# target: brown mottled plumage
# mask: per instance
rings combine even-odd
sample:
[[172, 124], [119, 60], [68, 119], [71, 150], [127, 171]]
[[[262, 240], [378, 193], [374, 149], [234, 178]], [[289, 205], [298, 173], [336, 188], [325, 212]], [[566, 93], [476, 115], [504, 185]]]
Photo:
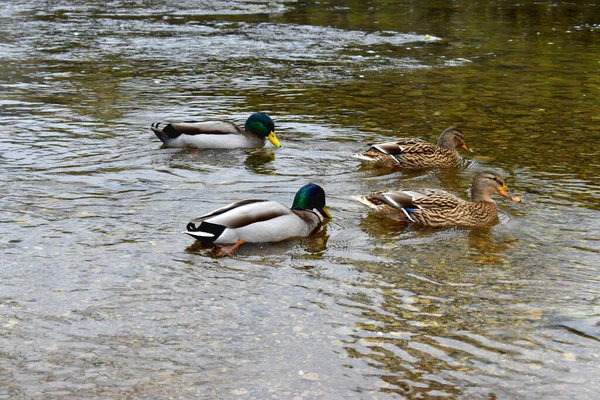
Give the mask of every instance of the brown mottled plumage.
[[369, 149], [363, 153], [359, 153], [355, 156], [364, 161], [377, 166], [396, 167], [407, 169], [440, 168], [456, 167], [458, 164], [460, 157], [456, 149], [461, 148], [467, 151], [471, 151], [466, 145], [464, 139], [464, 134], [458, 128], [450, 127], [443, 131], [435, 145], [418, 138], [402, 138], [392, 142], [388, 142], [374, 145]]
[[471, 191], [471, 201], [467, 201], [442, 190], [432, 189], [422, 189], [391, 191], [378, 191], [357, 199], [362, 203], [375, 210], [382, 215], [404, 222], [433, 227], [445, 227], [452, 226], [475, 227], [485, 225], [497, 219], [497, 205], [490, 196], [497, 193], [515, 202], [520, 202], [520, 199], [509, 192], [503, 178], [498, 172], [491, 170], [486, 170], [475, 175]]

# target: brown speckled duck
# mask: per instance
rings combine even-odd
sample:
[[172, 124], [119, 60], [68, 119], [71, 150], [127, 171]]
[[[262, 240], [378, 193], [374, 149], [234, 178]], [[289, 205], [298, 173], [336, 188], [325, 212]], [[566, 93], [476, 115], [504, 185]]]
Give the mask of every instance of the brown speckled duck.
[[474, 176], [471, 192], [471, 201], [467, 201], [445, 191], [436, 189], [421, 189], [393, 191], [377, 191], [366, 196], [357, 198], [360, 202], [375, 210], [382, 215], [403, 222], [432, 227], [447, 227], [451, 226], [472, 227], [477, 227], [485, 225], [497, 219], [497, 205], [490, 196], [497, 193], [515, 202], [520, 202], [520, 198], [511, 194], [502, 177], [498, 172], [491, 170], [486, 170], [478, 173]]
[[456, 149], [461, 148], [467, 151], [472, 152], [465, 144], [463, 132], [455, 127], [449, 127], [442, 132], [438, 140], [436, 146], [424, 140], [412, 137], [408, 138], [401, 138], [396, 141], [372, 145], [367, 151], [356, 154], [356, 157], [366, 162], [377, 166], [392, 167], [397, 167], [405, 169], [446, 168], [457, 166], [460, 159], [460, 156]]

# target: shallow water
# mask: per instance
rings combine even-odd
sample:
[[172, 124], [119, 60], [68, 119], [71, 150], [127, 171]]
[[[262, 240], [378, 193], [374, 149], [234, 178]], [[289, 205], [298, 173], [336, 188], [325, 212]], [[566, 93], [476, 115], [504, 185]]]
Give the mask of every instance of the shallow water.
[[[596, 376], [600, 361], [600, 201], [599, 126], [600, 6], [544, 2], [528, 5], [489, 1], [470, 4], [439, 2], [244, 2], [136, 2], [58, 1], [46, 3], [19, 0], [0, 5], [0, 112], [1, 213], [0, 324], [0, 398], [397, 398], [595, 398], [600, 389]], [[219, 259], [180, 233], [189, 219], [238, 199], [264, 197], [290, 204], [297, 189], [311, 180], [324, 186], [333, 220], [315, 237], [270, 245], [243, 245], [233, 258]], [[499, 199], [499, 223], [485, 230], [405, 228], [372, 215], [350, 196], [386, 188], [435, 186], [466, 197], [474, 171], [488, 166], [502, 170], [511, 189], [524, 195], [521, 205]], [[274, 118], [282, 147], [222, 152], [163, 148], [149, 129], [150, 122], [196, 118], [226, 118], [241, 122], [253, 111], [266, 111]], [[433, 141], [449, 125], [459, 125], [473, 151], [456, 170], [407, 173], [366, 169], [350, 156], [371, 143], [411, 134]]]

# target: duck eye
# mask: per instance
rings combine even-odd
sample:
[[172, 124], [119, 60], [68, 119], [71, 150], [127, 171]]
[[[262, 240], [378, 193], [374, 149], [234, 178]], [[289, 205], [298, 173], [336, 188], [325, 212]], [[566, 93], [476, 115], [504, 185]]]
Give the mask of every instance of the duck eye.
[[494, 176], [488, 176], [489, 179], [501, 185], [504, 183], [498, 178], [499, 177]]

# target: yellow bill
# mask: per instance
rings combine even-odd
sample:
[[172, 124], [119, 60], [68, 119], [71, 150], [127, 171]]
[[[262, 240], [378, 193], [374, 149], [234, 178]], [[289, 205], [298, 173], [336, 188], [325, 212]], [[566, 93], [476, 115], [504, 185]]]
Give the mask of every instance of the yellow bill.
[[274, 131], [271, 131], [267, 138], [274, 146], [278, 148], [282, 146], [281, 145]]
[[331, 215], [326, 206], [323, 206], [323, 208], [319, 210], [322, 215], [327, 218], [332, 219], [333, 219], [332, 215]]

